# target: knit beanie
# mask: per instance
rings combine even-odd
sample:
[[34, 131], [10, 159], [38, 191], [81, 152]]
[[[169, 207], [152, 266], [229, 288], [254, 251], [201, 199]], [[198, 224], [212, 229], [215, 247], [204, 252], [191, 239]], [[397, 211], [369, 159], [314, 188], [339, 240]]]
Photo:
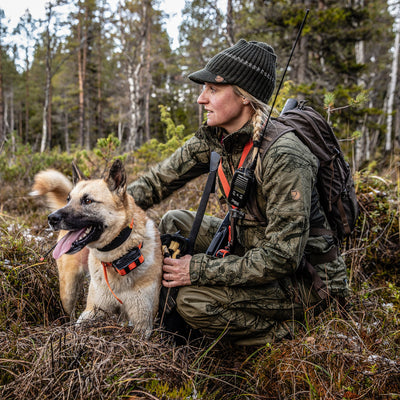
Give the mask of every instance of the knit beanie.
[[276, 56], [272, 47], [265, 43], [241, 39], [233, 46], [224, 50], [213, 57], [204, 68], [187, 76], [193, 81], [200, 84], [209, 83], [222, 83], [235, 85], [246, 91], [262, 102], [267, 103], [272, 95], [275, 87], [276, 77]]

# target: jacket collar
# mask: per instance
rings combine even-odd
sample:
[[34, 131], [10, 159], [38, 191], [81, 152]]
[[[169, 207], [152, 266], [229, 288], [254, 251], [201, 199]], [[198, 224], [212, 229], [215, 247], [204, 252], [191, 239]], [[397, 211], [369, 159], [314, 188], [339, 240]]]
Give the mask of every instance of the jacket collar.
[[230, 134], [224, 137], [222, 141], [222, 145], [227, 153], [232, 153], [241, 152], [248, 141], [252, 139], [253, 132], [253, 128], [250, 122], [247, 122], [244, 126], [237, 131]]
[[[210, 127], [205, 124], [199, 128], [198, 135], [202, 136], [215, 148], [223, 148], [226, 152], [230, 153], [241, 152], [248, 141], [252, 139], [253, 133], [253, 129], [252, 125], [249, 121], [241, 128], [237, 131], [229, 134], [223, 129], [218, 127]], [[224, 138], [224, 134], [226, 135]]]

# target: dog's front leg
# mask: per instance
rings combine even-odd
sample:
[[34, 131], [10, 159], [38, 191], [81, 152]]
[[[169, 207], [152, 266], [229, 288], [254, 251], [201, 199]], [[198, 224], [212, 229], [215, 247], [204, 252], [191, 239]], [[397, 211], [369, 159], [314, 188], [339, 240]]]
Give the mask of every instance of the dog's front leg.
[[118, 314], [120, 309], [119, 304], [105, 285], [105, 287], [92, 276], [88, 291], [87, 301], [85, 309], [80, 316], [77, 322], [78, 324], [86, 320], [102, 318], [107, 317], [107, 315]]
[[129, 296], [124, 304], [124, 309], [127, 318], [135, 331], [139, 333], [143, 338], [148, 339], [152, 332], [154, 321], [158, 307], [159, 295], [159, 286], [158, 282], [152, 282], [146, 286], [142, 286], [139, 288]]
[[75, 307], [80, 292], [83, 287], [85, 276], [88, 272], [88, 249], [85, 248], [78, 253], [73, 255], [68, 255], [66, 254], [57, 260], [57, 264], [59, 277], [60, 295], [64, 311], [74, 319], [75, 315]]

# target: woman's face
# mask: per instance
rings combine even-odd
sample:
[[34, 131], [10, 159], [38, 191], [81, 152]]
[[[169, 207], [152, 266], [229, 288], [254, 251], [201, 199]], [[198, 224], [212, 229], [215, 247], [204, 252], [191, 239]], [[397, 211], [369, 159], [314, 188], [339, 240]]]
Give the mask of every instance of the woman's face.
[[250, 118], [252, 114], [252, 108], [248, 101], [234, 92], [232, 85], [224, 84], [217, 84], [205, 83], [202, 92], [196, 101], [203, 106], [207, 113], [207, 122], [208, 126], [215, 126], [223, 128], [229, 133], [235, 132], [243, 126]]

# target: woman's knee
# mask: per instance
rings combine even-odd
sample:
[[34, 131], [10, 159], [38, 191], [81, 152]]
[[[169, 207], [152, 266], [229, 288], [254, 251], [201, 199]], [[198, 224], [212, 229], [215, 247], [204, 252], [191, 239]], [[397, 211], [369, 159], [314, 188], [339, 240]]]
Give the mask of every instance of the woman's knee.
[[206, 312], [206, 303], [209, 303], [209, 297], [202, 291], [198, 287], [192, 286], [188, 286], [186, 287], [181, 287], [178, 294], [176, 301], [177, 301], [177, 309], [180, 315], [192, 326], [198, 328], [199, 326], [199, 322], [203, 320], [205, 317], [209, 317]]
[[177, 310], [187, 323], [194, 328], [203, 330], [204, 331], [222, 331], [226, 326], [227, 322], [222, 311], [226, 307], [222, 305], [227, 303], [227, 299], [225, 293], [224, 288], [220, 287], [185, 286], [180, 288], [177, 299]]
[[179, 231], [183, 235], [190, 231], [191, 227], [193, 224], [194, 216], [192, 212], [184, 210], [170, 210], [165, 213], [160, 222], [159, 226], [159, 230], [161, 234], [167, 233], [171, 234], [175, 233]]

